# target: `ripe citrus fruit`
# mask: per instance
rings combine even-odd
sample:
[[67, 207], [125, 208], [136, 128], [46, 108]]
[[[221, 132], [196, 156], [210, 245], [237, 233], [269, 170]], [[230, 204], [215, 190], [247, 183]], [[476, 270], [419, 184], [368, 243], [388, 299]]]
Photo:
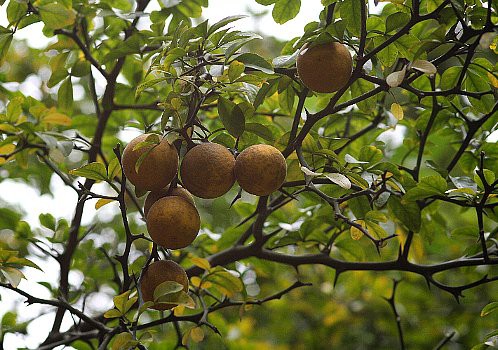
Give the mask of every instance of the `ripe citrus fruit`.
[[161, 198], [169, 196], [178, 196], [186, 200], [190, 203], [195, 206], [194, 200], [191, 194], [185, 189], [181, 187], [176, 187], [170, 190], [169, 186], [165, 188], [158, 191], [154, 191], [149, 193], [146, 198], [144, 204], [144, 214], [146, 217], [150, 208], [155, 202]]
[[235, 161], [234, 157], [228, 149], [221, 145], [214, 143], [202, 143], [192, 148], [185, 156], [182, 162], [180, 169], [181, 180], [185, 188], [195, 196], [209, 199], [218, 197], [228, 192], [235, 182], [234, 174], [233, 172]]
[[154, 242], [163, 247], [170, 249], [178, 249], [186, 247], [193, 242], [197, 235], [200, 228], [200, 217], [196, 207], [183, 198], [178, 196], [168, 196], [158, 199], [149, 209], [146, 219], [146, 223], [149, 234]]
[[[183, 291], [188, 292], [188, 278], [183, 268], [176, 263], [170, 260], [162, 260], [151, 263], [143, 273], [140, 282], [140, 286], [143, 302], [154, 301], [154, 289], [162, 283], [168, 281], [174, 281], [184, 286]], [[157, 303], [150, 307], [157, 310], [165, 310], [170, 309], [176, 306], [175, 304]]]
[[[141, 190], [157, 191], [165, 187], [172, 181], [176, 174], [178, 169], [178, 155], [174, 146], [169, 143], [166, 139], [162, 139], [158, 145], [148, 145], [134, 150], [134, 147], [145, 140], [151, 134], [143, 134], [132, 140], [125, 148], [122, 155], [122, 163], [124, 173], [128, 180]], [[138, 174], [136, 171], [135, 166], [141, 155], [148, 151], [150, 151], [145, 157], [139, 167]]]
[[285, 180], [287, 168], [285, 159], [279, 150], [272, 146], [263, 144], [259, 144], [248, 147], [237, 156], [235, 166], [235, 176], [241, 188], [250, 193], [260, 196], [268, 195], [278, 189]]
[[337, 91], [346, 85], [352, 73], [352, 58], [350, 53], [346, 47], [342, 44], [337, 42], [332, 42], [309, 47], [305, 45], [297, 57], [297, 71], [300, 78], [304, 85], [308, 87], [312, 91], [324, 93], [329, 93]]

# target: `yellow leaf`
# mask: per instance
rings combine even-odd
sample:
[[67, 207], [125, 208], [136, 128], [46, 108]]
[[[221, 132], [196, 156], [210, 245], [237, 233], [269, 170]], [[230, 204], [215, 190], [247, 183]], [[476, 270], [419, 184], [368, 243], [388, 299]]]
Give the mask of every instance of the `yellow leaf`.
[[[363, 232], [359, 229], [357, 227], [351, 226], [350, 230], [351, 236], [353, 240], [359, 240], [363, 236]], [[358, 220], [355, 222], [363, 226], [363, 220]]]
[[[6, 144], [8, 145], [0, 146], [0, 155], [7, 155], [11, 153], [15, 150], [16, 146], [13, 144]], [[4, 158], [5, 157], [0, 157], [0, 165], [5, 163], [8, 159]]]
[[122, 332], [115, 337], [114, 340], [112, 347], [112, 350], [122, 350], [126, 349], [128, 345], [133, 339], [132, 335], [131, 334], [126, 332]]
[[191, 332], [192, 329], [188, 329], [184, 334], [182, 338], [182, 344], [185, 346], [189, 345], [188, 344]]
[[396, 119], [398, 120], [402, 120], [404, 116], [404, 113], [402, 107], [397, 103], [393, 103], [391, 106], [391, 111]]
[[16, 130], [17, 129], [13, 126], [9, 124], [0, 124], [0, 131], [11, 132], [15, 132]]
[[51, 112], [45, 116], [42, 121], [42, 123], [47, 124], [59, 125], [66, 126], [70, 126], [72, 121], [71, 120], [67, 115], [57, 112]]
[[114, 201], [116, 200], [110, 199], [101, 198], [96, 202], [95, 207], [95, 209], [98, 209], [105, 205]]
[[199, 277], [195, 276], [191, 278], [191, 283], [193, 286], [198, 288], [199, 287], [201, 283], [201, 279]]
[[21, 115], [16, 122], [15, 125], [19, 125], [27, 121], [28, 120], [26, 116], [25, 115]]
[[494, 77], [496, 76], [489, 72], [487, 72], [487, 75], [491, 83], [494, 88], [498, 88], [498, 78]]
[[208, 260], [203, 258], [197, 257], [192, 257], [191, 260], [193, 264], [205, 270], [209, 270], [211, 267], [211, 266]]
[[183, 305], [180, 305], [176, 306], [173, 310], [174, 316], [181, 316], [183, 315], [185, 310], [185, 306]]
[[207, 289], [212, 287], [214, 285], [211, 282], [207, 281], [203, 281], [201, 286], [202, 286], [203, 289]]
[[192, 340], [197, 343], [201, 342], [204, 338], [204, 333], [203, 329], [199, 327], [196, 327], [191, 330], [191, 334], [190, 335]]

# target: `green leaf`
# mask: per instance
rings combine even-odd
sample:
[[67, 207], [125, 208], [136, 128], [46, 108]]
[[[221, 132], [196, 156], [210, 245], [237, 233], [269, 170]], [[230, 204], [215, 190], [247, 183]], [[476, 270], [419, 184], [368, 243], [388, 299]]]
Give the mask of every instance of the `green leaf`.
[[70, 25], [74, 23], [76, 16], [73, 10], [66, 7], [59, 3], [49, 3], [49, 4], [38, 7], [39, 12], [42, 20], [47, 28], [52, 29], [59, 29]]
[[341, 17], [346, 23], [346, 27], [353, 35], [358, 36], [360, 35], [361, 6], [360, 1], [366, 1], [364, 0], [345, 0], [341, 5], [340, 9], [340, 13]]
[[138, 296], [133, 296], [135, 297], [132, 297], [126, 301], [124, 306], [123, 313], [124, 313], [128, 312], [131, 308], [138, 300]]
[[236, 57], [236, 60], [242, 63], [247, 67], [253, 68], [261, 71], [268, 74], [273, 74], [273, 68], [271, 64], [262, 57], [256, 54], [252, 53], [244, 53]]
[[70, 170], [69, 172], [71, 175], [84, 177], [90, 179], [98, 181], [105, 181], [107, 178], [107, 171], [104, 164], [97, 162], [93, 162], [76, 169]]
[[462, 69], [462, 67], [456, 66], [446, 69], [443, 73], [441, 79], [441, 89], [443, 90], [447, 90], [451, 89], [455, 87], [461, 73]]
[[258, 3], [262, 5], [267, 6], [275, 3], [278, 0], [254, 0]]
[[127, 332], [123, 332], [114, 337], [114, 340], [112, 345], [111, 350], [130, 350], [134, 348], [135, 348], [135, 346], [139, 344], [139, 342], [135, 340], [133, 340], [133, 335]]
[[300, 10], [301, 0], [276, 0], [272, 13], [272, 16], [276, 23], [281, 24], [285, 23], [290, 20], [297, 16]]
[[211, 272], [205, 279], [215, 285], [218, 290], [222, 293], [227, 295], [231, 297], [237, 292], [241, 292], [243, 289], [243, 285], [241, 280], [230, 272], [221, 266], [216, 266]]
[[[466, 75], [465, 84], [465, 90], [473, 92], [482, 92], [489, 91], [490, 87], [486, 79], [481, 75], [468, 70]], [[491, 111], [495, 103], [495, 99], [491, 96], [487, 95], [483, 95], [479, 99], [470, 97], [469, 99], [472, 105], [482, 113], [487, 113]]]
[[387, 218], [385, 214], [379, 211], [369, 211], [365, 216], [365, 220], [379, 222], [387, 222], [388, 219]]
[[[240, 38], [231, 40], [235, 42], [229, 46], [225, 51], [225, 57], [227, 63], [231, 57], [242, 47], [252, 41], [258, 39], [262, 39], [262, 37], [256, 34], [251, 33], [250, 35], [241, 36]], [[230, 36], [228, 34], [225, 38]]]
[[407, 13], [401, 12], [395, 12], [387, 17], [386, 22], [386, 33], [388, 33], [404, 26], [409, 22], [410, 18], [410, 17]]
[[64, 113], [71, 114], [73, 109], [73, 87], [70, 75], [60, 86], [58, 92], [58, 108]]
[[263, 124], [255, 123], [247, 123], [245, 126], [245, 131], [248, 132], [252, 133], [256, 135], [269, 142], [274, 142], [275, 140], [273, 135], [270, 129], [264, 125]]
[[[103, 63], [107, 63], [109, 62], [130, 54], [139, 53], [141, 49], [140, 35], [136, 34], [130, 37], [123, 42], [120, 42], [120, 44], [108, 53], [103, 59]], [[165, 61], [169, 59], [166, 57]], [[166, 68], [169, 69], [169, 66]], [[177, 58], [173, 58], [173, 60], [175, 59]]]
[[127, 0], [103, 0], [103, 2], [108, 4], [114, 8], [116, 8], [125, 11], [130, 11], [132, 7], [131, 3]]
[[39, 270], [42, 271], [42, 269], [36, 264], [30, 260], [25, 258], [21, 258], [17, 257], [17, 251], [15, 251], [11, 253], [15, 255], [9, 255], [6, 259], [2, 257], [0, 264], [6, 267], [18, 268], [25, 267], [31, 267]]
[[163, 65], [163, 66], [165, 70], [169, 70], [170, 67], [173, 62], [179, 58], [184, 56], [187, 54], [186, 53], [185, 49], [177, 47], [178, 48], [174, 48], [168, 52], [164, 60]]
[[53, 231], [55, 231], [56, 227], [56, 221], [53, 215], [49, 213], [45, 213], [47, 214], [40, 214], [39, 217], [40, 224], [45, 227]]
[[5, 116], [9, 122], [14, 123], [17, 121], [20, 116], [22, 112], [22, 105], [24, 101], [23, 97], [18, 96], [10, 100], [7, 106], [6, 110], [6, 114]]
[[52, 88], [61, 81], [68, 76], [68, 72], [65, 67], [66, 61], [68, 57], [68, 52], [64, 52], [52, 58], [50, 62], [51, 74], [49, 81], [47, 83], [47, 87]]
[[446, 190], [448, 186], [446, 181], [442, 176], [438, 175], [434, 175], [432, 176], [427, 176], [422, 178], [419, 183], [418, 187], [421, 187], [425, 189], [431, 189], [435, 192], [437, 191], [438, 193], [443, 194]]
[[390, 196], [388, 202], [388, 206], [395, 216], [400, 221], [410, 230], [417, 232], [420, 230], [421, 220], [420, 209], [416, 202], [402, 201], [398, 197], [394, 196]]
[[244, 64], [236, 60], [235, 60], [230, 63], [228, 70], [228, 75], [230, 82], [232, 82], [236, 80], [243, 73], [245, 68]]
[[493, 312], [498, 310], [498, 302], [492, 302], [488, 304], [482, 309], [480, 316], [481, 314], [481, 317], [485, 316]]
[[119, 295], [114, 297], [113, 300], [114, 304], [117, 309], [123, 313], [125, 313], [125, 305], [131, 293], [131, 291], [129, 290]]
[[369, 163], [370, 164], [374, 164], [380, 162], [383, 158], [383, 154], [381, 150], [374, 146], [365, 146], [360, 150], [359, 159], [360, 161], [364, 161]]
[[236, 15], [234, 16], [229, 16], [224, 18], [212, 25], [209, 29], [207, 33], [207, 37], [214, 33], [219, 29], [227, 25], [228, 24], [241, 19], [249, 17], [246, 15]]
[[139, 307], [138, 312], [139, 315], [146, 311], [146, 310], [154, 305], [154, 303], [153, 301], [149, 301], [144, 303]]
[[117, 318], [122, 316], [124, 314], [119, 311], [120, 310], [114, 309], [110, 309], [104, 313], [104, 317], [109, 319], [113, 318]]
[[156, 302], [157, 303], [162, 303], [179, 305], [183, 305], [189, 308], [193, 308], [195, 307], [195, 303], [194, 301], [185, 291], [181, 290], [181, 291], [160, 296], [159, 297]]
[[419, 57], [419, 50], [422, 43], [417, 37], [411, 34], [407, 34], [402, 36], [397, 40], [395, 41], [394, 46], [398, 49], [401, 56], [407, 58], [408, 60], [413, 61]]
[[[385, 67], [390, 67], [395, 63], [398, 56], [398, 50], [395, 46], [390, 44], [386, 46], [386, 47], [376, 54], [377, 57], [380, 61]], [[376, 47], [381, 45], [385, 40], [383, 37], [375, 37], [374, 39], [374, 43]]]
[[173, 294], [177, 293], [183, 290], [184, 286], [179, 283], [174, 281], [165, 281], [157, 286], [154, 291], [153, 297], [155, 302], [156, 301], [160, 300], [158, 299], [166, 295]]
[[[488, 185], [491, 185], [495, 180], [495, 175], [491, 170], [487, 169], [483, 169], [483, 172], [484, 178]], [[484, 189], [485, 187], [482, 181], [480, 176], [476, 173], [474, 175], [474, 180], [481, 189]]]
[[135, 95], [135, 98], [138, 98], [142, 91], [157, 84], [166, 80], [166, 78], [162, 77], [160, 78], [156, 78], [149, 80], [145, 81], [138, 85]]
[[369, 212], [371, 211], [371, 207], [369, 202], [367, 198], [363, 196], [359, 197], [355, 197], [347, 201], [350, 210], [351, 210], [356, 218], [357, 219], [364, 219]]
[[421, 179], [419, 184], [415, 187], [411, 189], [405, 194], [404, 199], [409, 201], [413, 201], [429, 197], [435, 195], [443, 195], [447, 188], [447, 184], [446, 180], [439, 175], [434, 175], [432, 176], [428, 176]]
[[242, 110], [239, 106], [232, 102], [220, 96], [218, 100], [218, 110], [220, 118], [227, 131], [234, 137], [240, 137], [245, 129], [245, 116]]
[[12, 31], [1, 26], [0, 27], [0, 64], [2, 64], [3, 60], [7, 53], [13, 38], [13, 33]]
[[[353, 98], [360, 96], [374, 89], [375, 88], [374, 84], [366, 80], [362, 79], [358, 79], [351, 85], [351, 94]], [[371, 113], [375, 108], [376, 103], [376, 99], [371, 97], [361, 101], [356, 104], [360, 110], [367, 113]]]
[[27, 14], [28, 7], [26, 2], [11, 0], [8, 5], [7, 8], [7, 18], [9, 22], [10, 26], [16, 23], [23, 17]]
[[85, 76], [89, 74], [91, 70], [91, 65], [88, 61], [82, 60], [78, 60], [71, 69], [71, 75], [77, 77], [81, 77]]
[[382, 238], [387, 236], [387, 232], [377, 223], [373, 221], [368, 221], [366, 220], [365, 222], [366, 228], [369, 232], [371, 234], [378, 239]]
[[121, 173], [121, 166], [117, 157], [114, 157], [109, 163], [107, 171], [107, 175], [108, 179], [112, 181], [113, 179]]

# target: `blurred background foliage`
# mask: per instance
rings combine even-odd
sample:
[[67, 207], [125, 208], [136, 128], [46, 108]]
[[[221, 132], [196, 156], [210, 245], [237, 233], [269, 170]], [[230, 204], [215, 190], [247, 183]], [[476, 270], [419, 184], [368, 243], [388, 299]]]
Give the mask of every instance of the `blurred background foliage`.
[[[498, 283], [489, 283], [467, 291], [459, 303], [448, 293], [427, 284], [423, 277], [401, 272], [348, 272], [341, 274], [334, 287], [335, 270], [317, 265], [294, 268], [253, 258], [227, 266], [239, 272], [245, 285], [244, 298], [263, 298], [286, 288], [296, 280], [313, 283], [312, 287], [299, 288], [276, 300], [257, 306], [232, 307], [210, 314], [210, 321], [221, 331], [222, 337], [206, 329], [203, 342], [190, 342], [191, 349], [391, 349], [399, 346], [396, 324], [386, 299], [391, 295], [394, 280], [401, 280], [395, 296], [408, 349], [426, 349], [434, 347], [448, 335], [456, 332], [447, 345], [447, 349], [467, 349], [483, 341], [485, 335], [496, 329], [498, 313], [480, 317], [481, 309], [498, 296]], [[52, 135], [60, 152], [51, 154], [52, 160], [63, 173], [85, 164], [85, 140], [91, 139], [97, 124], [92, 99], [90, 65], [71, 40], [61, 35], [46, 49], [35, 49], [14, 36], [10, 48], [3, 55], [0, 71], [0, 110], [7, 116], [9, 105], [18, 99], [23, 112], [34, 106], [53, 107], [71, 118], [71, 125], [34, 124], [24, 129], [37, 136], [32, 143], [50, 144]], [[416, 162], [419, 134], [431, 112], [431, 101], [398, 88], [380, 94], [333, 118], [325, 118], [314, 127], [306, 156], [316, 169], [324, 166], [324, 159], [311, 157], [320, 134], [340, 138], [347, 127], [351, 135], [368, 126], [380, 114], [381, 120], [375, 129], [345, 147], [344, 152], [359, 159], [364, 146], [376, 145], [386, 161], [412, 168]], [[108, 259], [123, 250], [125, 233], [116, 203], [96, 213], [90, 224], [81, 226], [80, 244], [73, 257], [71, 267], [80, 277], [70, 290], [70, 302], [81, 304], [84, 299], [87, 314], [98, 315], [112, 306], [111, 298], [118, 293]], [[439, 101], [446, 107], [436, 118], [426, 151], [428, 162], [421, 170], [421, 177], [442, 173], [464, 138], [464, 123], [449, 107], [451, 102], [475, 117], [489, 112], [496, 98], [496, 84], [485, 72], [497, 75], [496, 37], [493, 44], [477, 53], [472, 73], [485, 82], [485, 86], [469, 86], [469, 92], [492, 88], [495, 93], [475, 100], [450, 96]], [[430, 264], [478, 253], [477, 222], [474, 209], [438, 202], [424, 209], [420, 233], [415, 234], [410, 257], [413, 262]], [[338, 225], [329, 206], [313, 193], [304, 193], [268, 217], [266, 229], [283, 229], [269, 244], [284, 246], [279, 251], [296, 255], [316, 252], [318, 243], [327, 241], [322, 232], [330, 226]], [[212, 201], [196, 200], [202, 218], [203, 232], [191, 246], [172, 255], [190, 267], [189, 256], [207, 257], [231, 246], [249, 226], [236, 226], [255, 209], [255, 197], [245, 195], [230, 208], [238, 189], [234, 188], [225, 196]], [[59, 253], [68, 238], [70, 223], [56, 213], [41, 215], [39, 224], [27, 224], [24, 209], [10, 204], [3, 195], [0, 207], [0, 249], [18, 251], [18, 256], [33, 259], [49, 274], [51, 265], [30, 242], [42, 242]], [[83, 0], [57, 1], [85, 18], [94, 39], [94, 58], [112, 68], [115, 57], [109, 56], [123, 48], [119, 33], [130, 23], [125, 14], [134, 8], [133, 1], [116, 0], [98, 1], [91, 7]], [[245, 121], [266, 126], [271, 134], [244, 133], [240, 139], [241, 147], [260, 142], [279, 144], [279, 140], [291, 126], [299, 85], [284, 75], [277, 75], [279, 80], [263, 102]], [[131, 47], [116, 85], [115, 105], [150, 104], [172, 92], [172, 85], [165, 84], [147, 90], [135, 101], [136, 87], [143, 82], [150, 62]], [[160, 1], [164, 10], [151, 13], [152, 26], [139, 32], [143, 45], [161, 44], [157, 32], [171, 33], [183, 20], [188, 26], [203, 23], [202, 8], [208, 6], [208, 0]], [[39, 158], [36, 147], [24, 150], [0, 167], [0, 181], [14, 180], [37, 189], [40, 195], [52, 193], [51, 180], [57, 175]], [[425, 46], [425, 59], [436, 59], [449, 43], [448, 34], [456, 23], [452, 12], [444, 10], [441, 16], [416, 26], [411, 32], [410, 42], [396, 46], [401, 59], [413, 60], [411, 45]], [[161, 117], [161, 111], [124, 109], [114, 111], [106, 127], [100, 160], [112, 158], [114, 145], [130, 140], [124, 130], [148, 128]], [[486, 168], [498, 176], [498, 146], [485, 140], [496, 128], [498, 118], [496, 113], [481, 128], [452, 173], [453, 177], [465, 176], [472, 178], [482, 150], [487, 153]], [[354, 261], [385, 261], [396, 258], [398, 245], [391, 241], [379, 254], [368, 239], [353, 240], [347, 232], [336, 241], [331, 256]], [[372, 49], [403, 26], [407, 17], [388, 17], [394, 14], [409, 14], [411, 1], [391, 1], [369, 19]], [[17, 341], [30, 337], [27, 327], [33, 316], [20, 302], [7, 302], [15, 296], [1, 292], [2, 313], [0, 340], [16, 334]], [[243, 49], [268, 59], [295, 52], [292, 43], [306, 39], [306, 35], [288, 42], [266, 35], [247, 44]], [[354, 47], [357, 28], [349, 10], [352, 0], [337, 1], [336, 24], [328, 29], [331, 36], [344, 38]], [[496, 267], [466, 267], [435, 275], [443, 284], [458, 285], [472, 282], [487, 274], [496, 277]], [[383, 79], [401, 66], [395, 54], [380, 52], [372, 61], [371, 74]], [[173, 324], [153, 328], [154, 341], [147, 348], [152, 350], [175, 348], [177, 337]], [[451, 3], [462, 7], [476, 29], [486, 16], [486, 3], [479, 0], [459, 0]], [[148, 241], [136, 240], [130, 258], [132, 272], [139, 274], [150, 248]], [[224, 127], [215, 108], [201, 112], [203, 122], [211, 131]], [[327, 105], [331, 95], [318, 94], [307, 98], [305, 106], [311, 114]], [[145, 224], [130, 200], [128, 208], [131, 232], [145, 232]], [[460, 63], [456, 57], [438, 66], [437, 85], [442, 85], [448, 71]], [[290, 156], [288, 181], [304, 179], [296, 157]], [[394, 220], [382, 226], [389, 232], [398, 234], [400, 243], [406, 239], [406, 229]], [[14, 13], [27, 2], [4, 1], [10, 22], [19, 20]], [[211, 140], [233, 148], [235, 140], [227, 131], [220, 131]], [[61, 87], [70, 79], [72, 104], [61, 107]], [[329, 195], [337, 197], [348, 192], [332, 183], [319, 188]], [[46, 281], [38, 279], [52, 297], [57, 295], [56, 275]], [[496, 239], [497, 217], [490, 214], [485, 223], [485, 230]], [[393, 102], [403, 105], [405, 116], [396, 121], [389, 109]], [[427, 13], [437, 8], [443, 1], [422, 0], [419, 7]], [[287, 1], [287, 12], [274, 14], [275, 21], [286, 21], [297, 1]], [[245, 85], [238, 90], [225, 92], [240, 103], [250, 87]], [[338, 102], [345, 102], [370, 88], [349, 89]], [[327, 14], [325, 9], [304, 29], [310, 33]], [[59, 25], [44, 20], [44, 34], [51, 37]], [[414, 85], [419, 89], [430, 89], [429, 78], [423, 74]], [[86, 343], [78, 340], [70, 345], [77, 350], [93, 349]], [[64, 137], [73, 142], [71, 155], [63, 153]], [[39, 14], [32, 13], [20, 22], [19, 31], [25, 21], [40, 21]], [[386, 34], [386, 18], [391, 18], [391, 34], [376, 35], [375, 28]], [[348, 209], [357, 214], [363, 210], [361, 200]], [[157, 312], [144, 314], [141, 322], [157, 318]], [[34, 1], [34, 7], [45, 7], [51, 1]], [[276, 77], [259, 72], [259, 77], [270, 81]], [[493, 21], [496, 25], [496, 2], [487, 2], [494, 7]], [[187, 323], [180, 326], [185, 333], [192, 326]], [[0, 148], [10, 141], [4, 136]], [[397, 130], [396, 137], [388, 136], [392, 130]], [[478, 62], [488, 70], [479, 71]], [[336, 2], [321, 0], [327, 6]], [[102, 194], [111, 189], [101, 186]], [[0, 131], [12, 131], [5, 126]], [[442, 47], [431, 47], [434, 42]]]

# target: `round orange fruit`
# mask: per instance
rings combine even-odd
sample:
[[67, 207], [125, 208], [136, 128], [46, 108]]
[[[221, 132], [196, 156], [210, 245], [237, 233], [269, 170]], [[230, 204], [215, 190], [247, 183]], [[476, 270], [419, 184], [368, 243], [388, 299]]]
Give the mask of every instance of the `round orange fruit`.
[[[144, 302], [154, 301], [154, 291], [159, 285], [167, 281], [173, 281], [183, 285], [183, 291], [187, 293], [189, 284], [187, 275], [183, 268], [172, 260], [161, 260], [160, 261], [156, 261], [150, 264], [142, 274], [140, 282], [140, 287], [142, 298]], [[156, 303], [150, 307], [157, 310], [166, 310], [171, 309], [176, 306], [175, 304], [161, 303]]]
[[159, 199], [151, 206], [146, 217], [146, 224], [148, 232], [152, 240], [159, 245], [165, 248], [172, 249], [178, 249], [183, 248], [191, 244], [196, 237], [200, 229], [200, 217], [196, 207], [183, 198], [178, 196], [168, 196]]
[[312, 46], [305, 45], [297, 56], [297, 72], [303, 84], [313, 91], [323, 93], [331, 93], [339, 90], [347, 84], [351, 76], [352, 70], [352, 57], [345, 45], [337, 42], [331, 42]]
[[[158, 145], [147, 145], [134, 150], [138, 144], [145, 141], [150, 134], [143, 134], [132, 140], [125, 148], [122, 155], [122, 164], [124, 173], [128, 180], [140, 190], [157, 191], [167, 186], [173, 179], [176, 175], [178, 170], [178, 154], [175, 147], [163, 138]], [[139, 167], [138, 172], [136, 170], [136, 164], [140, 156], [148, 152]]]
[[229, 150], [220, 144], [212, 143], [202, 143], [192, 148], [185, 156], [181, 164], [180, 170], [180, 174], [183, 185], [187, 190], [195, 196], [202, 198], [210, 199], [218, 197], [228, 192], [235, 182], [234, 173], [235, 158]]
[[169, 196], [178, 196], [186, 200], [190, 203], [195, 206], [195, 203], [193, 197], [190, 192], [185, 189], [181, 187], [176, 187], [171, 190], [169, 186], [165, 188], [158, 191], [153, 191], [148, 194], [145, 200], [144, 205], [144, 214], [146, 217], [150, 208], [155, 202], [161, 198]]
[[234, 170], [237, 181], [242, 189], [249, 193], [260, 196], [266, 196], [279, 189], [285, 180], [287, 168], [285, 159], [281, 152], [273, 146], [263, 144], [259, 144], [248, 147], [237, 156]]

